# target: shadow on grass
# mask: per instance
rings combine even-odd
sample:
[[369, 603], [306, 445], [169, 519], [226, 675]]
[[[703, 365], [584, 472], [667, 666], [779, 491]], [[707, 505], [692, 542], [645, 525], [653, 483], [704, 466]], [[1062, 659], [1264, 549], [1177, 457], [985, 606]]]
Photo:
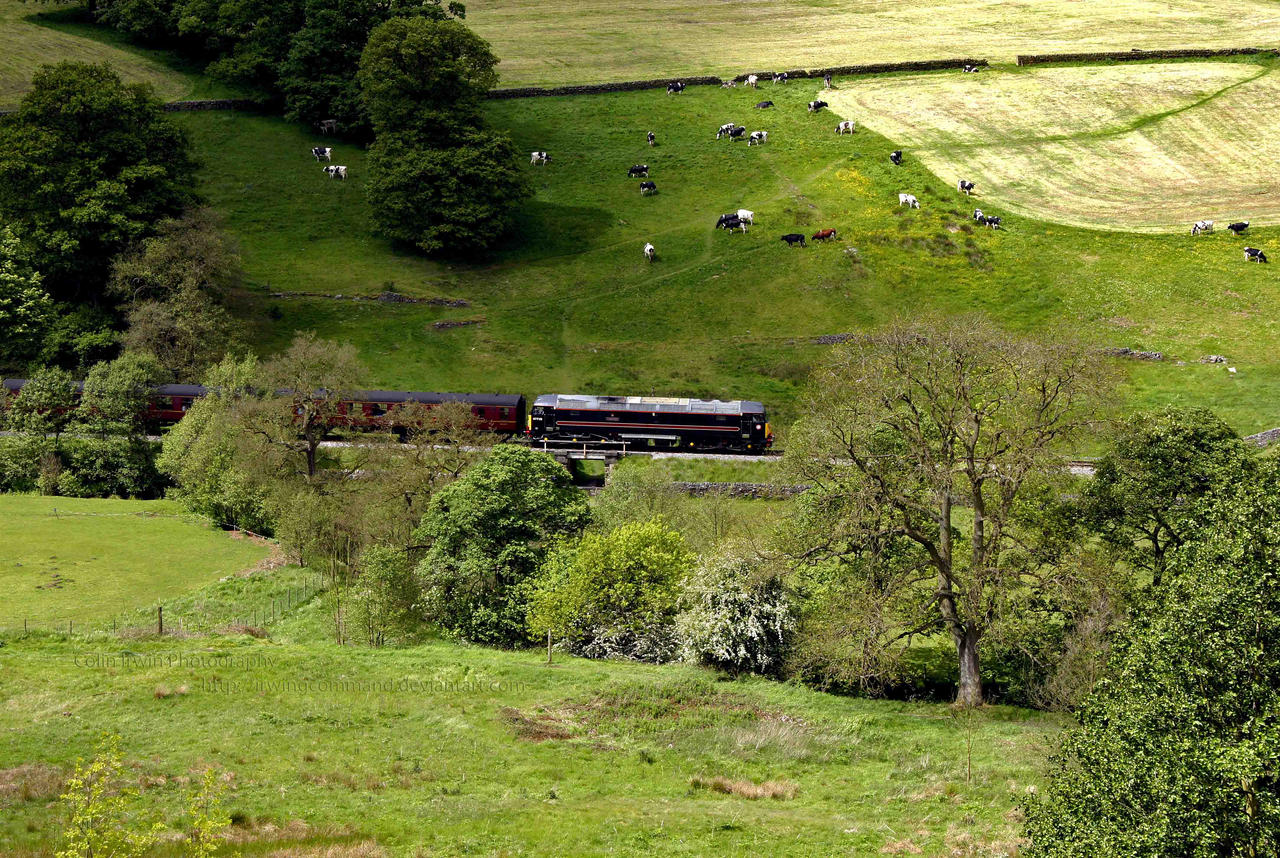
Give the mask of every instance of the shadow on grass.
[[504, 242], [495, 261], [502, 263], [532, 261], [579, 254], [589, 250], [614, 221], [614, 215], [606, 210], [594, 207], [565, 205], [536, 200], [531, 200], [521, 207], [511, 234]]

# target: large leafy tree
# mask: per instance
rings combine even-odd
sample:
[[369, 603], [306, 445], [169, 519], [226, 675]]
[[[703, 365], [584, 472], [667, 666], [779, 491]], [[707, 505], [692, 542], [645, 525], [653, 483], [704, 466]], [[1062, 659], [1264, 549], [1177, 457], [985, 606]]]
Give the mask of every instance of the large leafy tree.
[[360, 59], [359, 81], [370, 120], [378, 133], [412, 133], [420, 144], [453, 145], [468, 132], [483, 125], [481, 109], [486, 92], [497, 84], [496, 59], [488, 43], [457, 20], [395, 19], [375, 29]]
[[381, 135], [370, 151], [367, 191], [374, 221], [381, 233], [430, 254], [439, 253], [457, 256], [474, 255], [495, 244], [513, 225], [517, 204], [529, 195], [528, 183], [516, 164], [516, 151], [508, 138], [477, 133], [465, 136], [459, 145], [437, 148], [423, 145], [409, 135], [391, 134]]
[[526, 612], [529, 585], [555, 539], [578, 534], [587, 524], [591, 515], [585, 496], [572, 485], [568, 472], [549, 455], [518, 446], [503, 445], [434, 496], [415, 536], [427, 549], [416, 569], [423, 586], [424, 618], [451, 634], [473, 642], [511, 646], [527, 641]]
[[1280, 522], [1274, 513], [1280, 502], [1280, 467], [1267, 461], [1258, 476], [1238, 483], [1226, 498], [1215, 499], [1189, 527], [1169, 563], [1170, 574], [1148, 608], [1140, 612], [1115, 647], [1111, 672], [1079, 714], [1079, 724], [1066, 735], [1052, 766], [1048, 789], [1027, 807], [1028, 858], [1219, 858], [1225, 856], [1253, 857], [1280, 854]]
[[883, 564], [862, 562], [874, 547], [905, 542], [919, 561], [880, 581], [887, 594], [916, 602], [918, 620], [897, 630], [902, 635], [939, 627], [953, 640], [959, 665], [958, 702], [969, 706], [982, 703], [980, 644], [1012, 596], [1043, 585], [1054, 554], [1061, 549], [1061, 531], [1045, 525], [1044, 511], [1053, 509], [1053, 483], [1066, 472], [1061, 445], [1089, 422], [1098, 385], [1096, 366], [1083, 349], [1010, 336], [978, 318], [899, 326], [840, 347], [815, 373], [808, 412], [795, 427], [787, 448], [793, 473], [815, 488], [798, 521], [804, 562], [856, 560], [848, 566], [878, 576]]
[[192, 199], [194, 163], [186, 134], [174, 123], [146, 85], [125, 85], [110, 66], [65, 62], [39, 69], [17, 112], [0, 124], [0, 216], [14, 225], [55, 297], [96, 297], [104, 284], [112, 258], [131, 243], [150, 234], [158, 220], [178, 214]]
[[40, 275], [30, 264], [29, 255], [22, 247], [14, 232], [7, 227], [0, 227], [0, 330], [5, 334], [0, 340], [0, 365], [16, 366], [35, 354], [52, 319], [54, 309], [52, 301], [43, 287]]
[[1153, 585], [1160, 586], [1164, 578], [1169, 552], [1181, 544], [1199, 512], [1200, 501], [1216, 486], [1243, 477], [1255, 462], [1253, 452], [1228, 425], [1206, 408], [1172, 408], [1134, 415], [1118, 424], [1111, 447], [1097, 465], [1095, 476], [1086, 487], [1084, 509], [1093, 528], [1135, 567], [1150, 574]]

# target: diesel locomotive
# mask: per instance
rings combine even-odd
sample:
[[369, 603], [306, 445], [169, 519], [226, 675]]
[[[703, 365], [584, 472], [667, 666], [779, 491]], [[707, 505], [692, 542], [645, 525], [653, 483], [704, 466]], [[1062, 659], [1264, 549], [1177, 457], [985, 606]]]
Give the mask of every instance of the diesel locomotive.
[[626, 445], [631, 448], [738, 453], [763, 453], [772, 445], [773, 437], [763, 404], [742, 400], [728, 401], [681, 398], [600, 396], [548, 394], [537, 396], [529, 412], [527, 433], [532, 441], [607, 442]]

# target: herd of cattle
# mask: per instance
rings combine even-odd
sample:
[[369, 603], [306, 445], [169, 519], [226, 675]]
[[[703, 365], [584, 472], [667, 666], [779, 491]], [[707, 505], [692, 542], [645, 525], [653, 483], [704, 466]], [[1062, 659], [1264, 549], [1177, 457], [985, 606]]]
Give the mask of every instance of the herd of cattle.
[[[1246, 246], [1243, 251], [1245, 261], [1252, 261], [1260, 263], [1267, 263], [1268, 259], [1264, 251], [1258, 248]], [[1194, 223], [1191, 230], [1192, 236], [1214, 232], [1215, 224], [1214, 220], [1201, 220]], [[1232, 223], [1227, 225], [1226, 229], [1238, 237], [1242, 235], [1248, 230], [1250, 222], [1246, 220]]]
[[[747, 132], [746, 127], [729, 121], [718, 128], [715, 139], [746, 140], [749, 147], [768, 143], [768, 132], [763, 130]], [[744, 208], [720, 215], [715, 228], [746, 233], [749, 225], [754, 225], [754, 213]], [[317, 162], [328, 162], [321, 170], [332, 179], [343, 180], [347, 178], [347, 166], [332, 164], [333, 147], [313, 146], [311, 152]], [[640, 195], [647, 196], [657, 192], [657, 184], [649, 179], [649, 167], [646, 163], [631, 166], [626, 177], [645, 179], [639, 184]], [[999, 230], [1002, 222], [1001, 217], [985, 215], [981, 209], [974, 209], [973, 218], [978, 224]], [[1191, 234], [1197, 235], [1214, 232], [1214, 220], [1199, 220], [1192, 225]], [[1245, 261], [1268, 262], [1265, 252], [1259, 248], [1244, 247]], [[813, 234], [809, 240], [820, 241], [838, 238], [836, 229], [826, 227]], [[531, 155], [531, 165], [545, 165], [551, 163], [552, 157], [547, 151], [533, 151]], [[854, 120], [841, 120], [835, 127], [836, 135], [853, 134], [856, 128]], [[909, 193], [899, 193], [899, 206], [920, 209], [918, 198]], [[780, 237], [789, 246], [806, 246], [804, 234], [790, 233]], [[1248, 220], [1228, 224], [1226, 228], [1237, 237], [1249, 230]], [[826, 101], [816, 99], [807, 103], [808, 113], [818, 113], [830, 106]], [[973, 195], [975, 182], [959, 179], [956, 189], [967, 195]], [[669, 95], [681, 95], [686, 87], [682, 81], [668, 83], [666, 90]], [[658, 257], [653, 243], [645, 242], [643, 256], [652, 263]], [[900, 149], [889, 153], [889, 161], [895, 166], [902, 166], [904, 155]], [[774, 84], [786, 84], [789, 78], [785, 72], [770, 76]], [[758, 86], [760, 75], [751, 74], [745, 77], [745, 84], [753, 88]], [[657, 145], [656, 132], [648, 131], [645, 137], [650, 148]], [[773, 100], [763, 100], [754, 106], [758, 109], [768, 109], [774, 106]], [[967, 73], [980, 72], [980, 66], [966, 65], [962, 70]], [[824, 89], [834, 88], [830, 74], [824, 76]], [[320, 125], [322, 133], [332, 133], [335, 129], [324, 127], [334, 120], [327, 120]], [[722, 88], [734, 88], [737, 81], [730, 80], [721, 84]]]

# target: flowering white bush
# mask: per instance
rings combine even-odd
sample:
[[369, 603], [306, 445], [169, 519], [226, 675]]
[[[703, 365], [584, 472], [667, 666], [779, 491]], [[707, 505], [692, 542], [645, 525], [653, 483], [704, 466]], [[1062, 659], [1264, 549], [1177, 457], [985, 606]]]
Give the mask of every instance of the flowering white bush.
[[738, 556], [723, 556], [707, 560], [689, 580], [682, 597], [683, 610], [677, 619], [676, 627], [683, 659], [735, 673], [775, 674], [781, 667], [785, 647], [796, 624], [788, 593], [780, 580], [756, 560]]

